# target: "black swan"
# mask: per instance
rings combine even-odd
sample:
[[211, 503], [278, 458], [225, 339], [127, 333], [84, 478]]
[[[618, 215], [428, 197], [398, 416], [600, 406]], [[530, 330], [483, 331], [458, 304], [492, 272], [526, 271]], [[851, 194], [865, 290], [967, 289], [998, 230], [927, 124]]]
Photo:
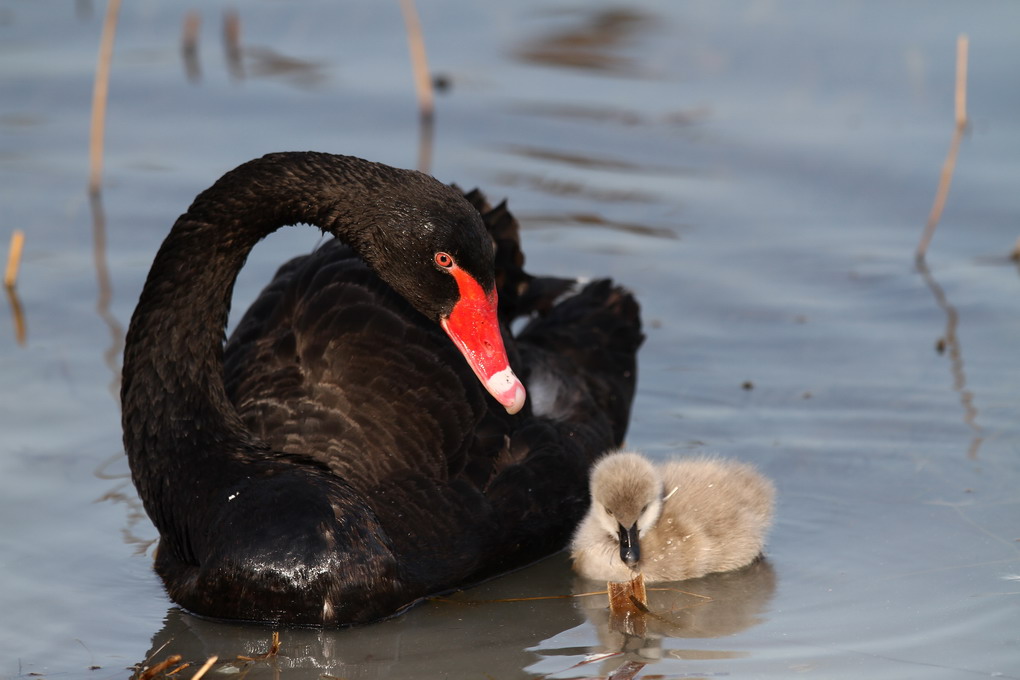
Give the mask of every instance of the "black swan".
[[[466, 195], [423, 174], [343, 156], [297, 151], [268, 155], [233, 169], [198, 197], [177, 221], [156, 255], [127, 332], [122, 387], [124, 441], [134, 484], [160, 536], [154, 564], [173, 602], [196, 614], [213, 618], [308, 625], [343, 625], [368, 622], [394, 615], [425, 597], [512, 570], [563, 548], [588, 505], [588, 466], [603, 453], [620, 444], [629, 420], [641, 334], [638, 305], [629, 293], [604, 280], [568, 290], [565, 279], [535, 278], [523, 272], [517, 224], [502, 205], [492, 209], [477, 191]], [[234, 280], [255, 242], [284, 225], [313, 224], [337, 238], [284, 265], [223, 344]], [[508, 324], [520, 315], [530, 317], [525, 328], [512, 338]], [[530, 387], [528, 400], [514, 372]]]

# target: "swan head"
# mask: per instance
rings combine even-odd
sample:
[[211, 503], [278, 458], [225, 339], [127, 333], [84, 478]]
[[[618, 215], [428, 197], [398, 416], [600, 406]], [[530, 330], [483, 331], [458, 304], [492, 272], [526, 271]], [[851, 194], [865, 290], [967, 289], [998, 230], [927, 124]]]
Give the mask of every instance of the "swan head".
[[499, 323], [494, 261], [495, 243], [487, 231], [477, 210], [456, 190], [424, 174], [411, 171], [399, 171], [401, 179], [387, 189], [391, 194], [386, 205], [378, 207], [368, 216], [368, 224], [348, 235], [349, 241], [384, 280], [423, 314], [440, 325], [461, 353], [485, 389], [511, 414], [519, 412], [526, 401], [525, 388], [510, 366]]
[[656, 524], [662, 512], [664, 497], [662, 479], [651, 462], [639, 454], [628, 452], [615, 452], [601, 459], [593, 468], [590, 479], [592, 503], [591, 511], [599, 525], [612, 540], [619, 543], [621, 560], [631, 568], [636, 568], [641, 558], [640, 538]]

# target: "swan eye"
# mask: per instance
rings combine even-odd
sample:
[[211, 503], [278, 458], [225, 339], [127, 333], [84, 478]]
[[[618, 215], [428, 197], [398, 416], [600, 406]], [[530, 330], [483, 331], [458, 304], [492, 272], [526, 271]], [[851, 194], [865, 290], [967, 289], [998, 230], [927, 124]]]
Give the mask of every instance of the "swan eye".
[[639, 514], [643, 514], [646, 513], [649, 507], [648, 503], [647, 505], [643, 506]]
[[451, 255], [445, 252], [437, 252], [434, 257], [434, 260], [437, 265], [443, 268], [452, 268], [454, 261]]
[[613, 511], [607, 507], [604, 509], [607, 515], [611, 517], [613, 516]]

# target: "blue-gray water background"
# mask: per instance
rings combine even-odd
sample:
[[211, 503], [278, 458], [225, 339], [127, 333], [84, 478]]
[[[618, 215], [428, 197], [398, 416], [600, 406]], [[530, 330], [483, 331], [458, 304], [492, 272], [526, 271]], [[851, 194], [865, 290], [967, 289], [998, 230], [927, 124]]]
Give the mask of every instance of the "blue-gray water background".
[[[933, 678], [1020, 677], [1020, 273], [1008, 256], [1020, 234], [1020, 5], [1013, 2], [549, 2], [483, 3], [449, 0], [419, 4], [431, 67], [451, 85], [439, 95], [431, 170], [438, 178], [505, 198], [521, 220], [530, 271], [566, 276], [612, 276], [636, 291], [648, 328], [629, 443], [658, 458], [706, 451], [754, 462], [777, 482], [780, 503], [766, 563], [752, 570], [685, 585], [712, 601], [661, 593], [676, 622], [631, 642], [607, 632], [601, 602], [588, 598], [473, 604], [467, 601], [580, 592], [562, 555], [463, 595], [459, 603], [431, 602], [394, 621], [350, 631], [283, 631], [280, 659], [251, 667], [249, 677], [343, 678], [604, 676], [626, 660], [650, 662], [641, 673], [685, 677]], [[18, 344], [9, 299], [0, 314], [0, 677], [125, 678], [130, 666], [177, 653], [192, 663], [266, 651], [269, 630], [199, 621], [172, 608], [151, 568], [153, 528], [140, 509], [121, 449], [117, 385], [123, 332], [158, 244], [194, 195], [231, 167], [268, 151], [317, 149], [413, 168], [418, 162], [418, 125], [403, 22], [397, 2], [126, 2], [122, 8], [111, 71], [101, 215], [87, 196], [89, 103], [105, 3], [0, 1], [0, 249], [17, 228], [28, 237], [17, 289], [28, 336]], [[969, 127], [925, 275], [912, 261], [953, 132], [955, 44], [959, 33], [970, 35]], [[291, 228], [257, 247], [236, 288], [235, 311], [244, 309], [282, 260], [315, 246], [314, 230]], [[193, 61], [181, 54], [182, 27], [190, 10], [202, 20]], [[226, 12], [240, 17], [240, 62], [232, 61], [222, 38]], [[626, 644], [627, 654], [576, 665]]]

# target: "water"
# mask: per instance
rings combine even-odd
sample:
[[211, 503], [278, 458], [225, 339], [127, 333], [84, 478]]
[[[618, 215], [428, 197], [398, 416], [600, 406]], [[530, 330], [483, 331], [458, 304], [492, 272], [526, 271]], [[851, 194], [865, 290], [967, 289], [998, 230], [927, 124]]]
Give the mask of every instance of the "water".
[[[277, 661], [233, 668], [261, 678], [282, 670], [290, 677], [579, 677], [608, 674], [628, 660], [647, 663], [637, 677], [1020, 677], [1020, 354], [1020, 276], [1007, 256], [1020, 233], [1020, 91], [1015, 87], [1020, 9], [1014, 3], [810, 2], [471, 3], [449, 0], [420, 6], [432, 68], [453, 85], [439, 97], [431, 169], [438, 177], [505, 197], [522, 221], [529, 268], [538, 273], [614, 277], [634, 289], [643, 304], [647, 334], [629, 443], [657, 457], [707, 450], [757, 463], [777, 484], [780, 503], [765, 562], [749, 570], [683, 584], [702, 598], [674, 592], [652, 594], [672, 623], [655, 622], [644, 639], [626, 640], [609, 630], [598, 598], [491, 601], [586, 592], [561, 556], [393, 620], [352, 631], [284, 630]], [[116, 396], [122, 334], [159, 241], [193, 196], [230, 167], [271, 150], [310, 149], [348, 153], [411, 168], [419, 162], [418, 131], [402, 20], [396, 3], [250, 2], [238, 7], [244, 60], [232, 66], [220, 38], [226, 3], [202, 3], [196, 71], [182, 60], [180, 37], [187, 6], [170, 2], [131, 2], [122, 7], [110, 88], [102, 215], [86, 199], [88, 115], [103, 3], [0, 3], [0, 240], [23, 228], [28, 239], [17, 290], [28, 333], [20, 346], [7, 304], [0, 327], [0, 677], [121, 678], [135, 665], [176, 653], [193, 663], [265, 652], [270, 630], [198, 621], [170, 605], [151, 569], [152, 530], [126, 477]], [[970, 35], [970, 126], [924, 274], [911, 257], [930, 207], [952, 130], [955, 39]], [[315, 245], [312, 229], [283, 231], [256, 249], [238, 285], [235, 307], [244, 308], [282, 260]]]

